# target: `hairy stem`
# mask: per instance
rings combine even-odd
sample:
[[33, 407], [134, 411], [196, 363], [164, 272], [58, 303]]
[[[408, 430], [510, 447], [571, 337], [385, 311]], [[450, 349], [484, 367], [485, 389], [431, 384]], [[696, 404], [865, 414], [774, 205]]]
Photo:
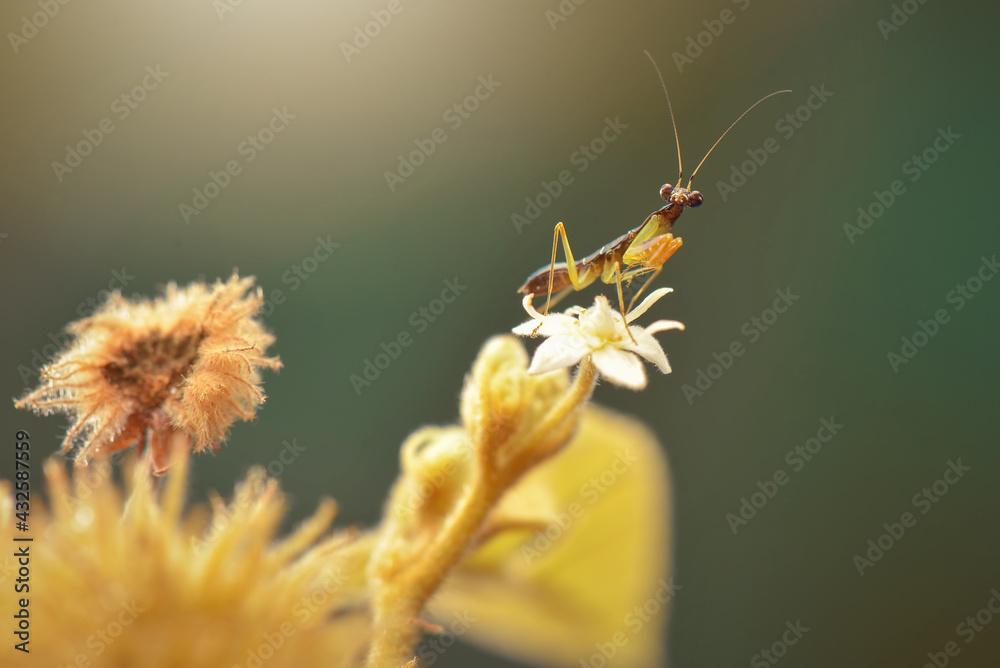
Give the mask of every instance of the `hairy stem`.
[[423, 632], [422, 626], [414, 622], [446, 576], [475, 542], [486, 518], [501, 496], [533, 465], [555, 452], [568, 441], [571, 431], [567, 430], [566, 438], [554, 445], [548, 442], [549, 433], [561, 427], [590, 396], [596, 383], [596, 373], [589, 356], [581, 364], [572, 385], [567, 392], [527, 434], [514, 456], [501, 465], [496, 455], [511, 443], [491, 443], [489, 434], [483, 434], [475, 445], [477, 453], [491, 453], [477, 458], [477, 465], [465, 493], [433, 539], [419, 554], [409, 554], [399, 525], [388, 527], [376, 556], [373, 607], [375, 633], [367, 662], [368, 668], [395, 668], [405, 666], [413, 659], [413, 651]]

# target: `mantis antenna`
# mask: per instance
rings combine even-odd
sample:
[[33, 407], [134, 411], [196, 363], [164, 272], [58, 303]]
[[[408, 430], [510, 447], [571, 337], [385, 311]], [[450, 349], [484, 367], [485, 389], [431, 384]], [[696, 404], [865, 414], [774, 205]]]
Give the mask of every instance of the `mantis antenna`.
[[752, 110], [761, 103], [770, 98], [779, 94], [788, 93], [793, 92], [790, 90], [780, 90], [767, 95], [759, 100], [746, 110], [720, 137], [711, 148], [695, 169], [690, 178], [687, 188], [690, 189], [693, 179], [707, 158], [729, 132]]
[[[652, 64], [657, 74], [665, 94], [670, 112], [678, 153], [679, 174], [676, 185], [681, 185], [683, 173], [679, 136], [668, 90], [661, 72], [656, 62], [647, 49], [643, 51]], [[760, 99], [745, 111], [719, 138], [709, 150], [695, 169], [690, 178], [686, 188], [690, 189], [693, 179], [707, 158], [729, 132], [752, 110], [767, 99], [780, 94], [793, 92], [789, 90], [780, 90], [772, 93]]]
[[681, 152], [677, 127], [671, 102], [668, 91], [661, 72], [657, 64], [648, 50], [644, 50], [645, 55], [649, 58], [659, 78], [662, 87], [666, 96], [671, 117], [677, 147], [678, 155], [679, 175], [676, 183], [679, 186], [682, 181], [683, 172], [681, 156]]

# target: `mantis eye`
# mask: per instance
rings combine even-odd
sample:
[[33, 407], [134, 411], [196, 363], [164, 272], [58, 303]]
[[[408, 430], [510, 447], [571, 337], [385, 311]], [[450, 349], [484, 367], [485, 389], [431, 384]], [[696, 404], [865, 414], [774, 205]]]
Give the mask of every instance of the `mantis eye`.
[[692, 191], [689, 195], [687, 205], [692, 208], [696, 208], [702, 204], [704, 200], [702, 193], [698, 191]]
[[662, 199], [669, 202], [673, 187], [671, 184], [664, 184], [660, 190], [660, 195]]

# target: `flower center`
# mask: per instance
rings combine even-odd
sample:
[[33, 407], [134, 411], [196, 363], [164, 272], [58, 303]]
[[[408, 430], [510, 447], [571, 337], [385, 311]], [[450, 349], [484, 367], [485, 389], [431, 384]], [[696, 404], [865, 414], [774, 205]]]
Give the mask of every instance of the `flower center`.
[[149, 408], [161, 406], [170, 395], [171, 391], [179, 385], [197, 357], [198, 347], [203, 337], [202, 332], [198, 331], [185, 335], [179, 333], [165, 338], [158, 332], [129, 343], [120, 350], [115, 360], [104, 365], [101, 370], [103, 377], [142, 406]]
[[609, 308], [605, 309], [596, 308], [582, 315], [579, 320], [579, 325], [583, 334], [589, 336], [594, 337], [604, 342], [612, 342], [621, 340], [621, 323], [615, 319]]

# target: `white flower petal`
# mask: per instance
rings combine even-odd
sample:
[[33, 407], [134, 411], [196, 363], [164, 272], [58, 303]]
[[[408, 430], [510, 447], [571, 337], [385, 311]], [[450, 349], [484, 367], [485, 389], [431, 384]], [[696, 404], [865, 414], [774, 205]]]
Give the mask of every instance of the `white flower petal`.
[[659, 320], [650, 324], [648, 327], [644, 328], [647, 333], [652, 334], [670, 330], [685, 330], [685, 325], [679, 321], [669, 320]]
[[556, 336], [547, 339], [541, 343], [535, 352], [527, 373], [533, 375], [576, 365], [590, 350], [577, 339], [563, 336]]
[[673, 291], [673, 289], [668, 287], [656, 289], [646, 297], [636, 308], [629, 312], [626, 319], [629, 324], [647, 311], [653, 304], [665, 295]]
[[658, 367], [660, 371], [666, 374], [670, 373], [671, 369], [666, 356], [659, 342], [648, 332], [637, 326], [632, 326], [630, 329], [636, 341], [636, 345], [629, 342], [628, 348], [648, 361]]
[[540, 323], [534, 320], [530, 320], [515, 327], [511, 331], [515, 334], [521, 336], [531, 336]]
[[578, 321], [571, 317], [558, 314], [554, 314], [546, 317], [542, 322], [542, 327], [537, 331], [541, 335], [547, 337], [558, 336], [579, 337], [580, 333], [580, 329]]
[[534, 296], [531, 292], [525, 295], [522, 301], [522, 305], [531, 318], [536, 319], [541, 319], [544, 317], [533, 306], [532, 301]]
[[647, 383], [646, 375], [641, 361], [635, 355], [611, 346], [605, 346], [593, 352], [593, 361], [599, 373], [613, 383], [630, 389], [637, 390], [645, 388]]
[[540, 335], [545, 337], [562, 335], [567, 336], [578, 335], [579, 329], [576, 319], [562, 314], [551, 314], [539, 320], [530, 320], [512, 329], [513, 333], [523, 336]]

